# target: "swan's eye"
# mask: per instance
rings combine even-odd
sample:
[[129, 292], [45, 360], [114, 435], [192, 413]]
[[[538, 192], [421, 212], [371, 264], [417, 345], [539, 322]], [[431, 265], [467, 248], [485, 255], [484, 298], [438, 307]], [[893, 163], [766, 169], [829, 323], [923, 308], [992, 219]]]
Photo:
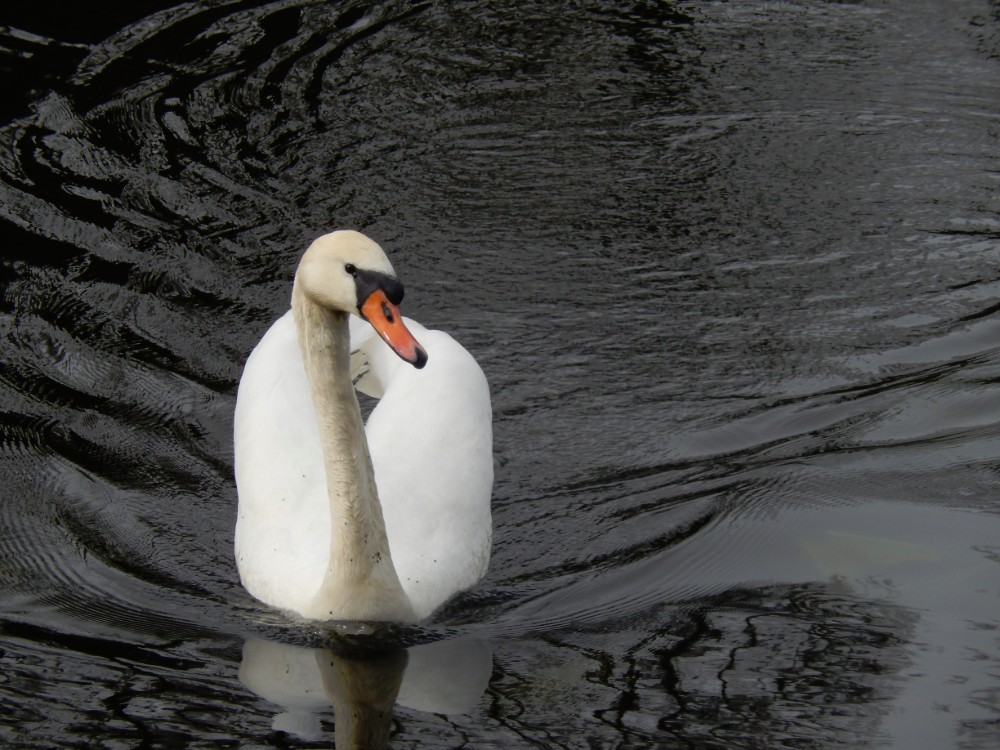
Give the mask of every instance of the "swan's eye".
[[352, 276], [357, 277], [358, 271], [356, 267], [352, 264], [345, 264], [345, 271]]

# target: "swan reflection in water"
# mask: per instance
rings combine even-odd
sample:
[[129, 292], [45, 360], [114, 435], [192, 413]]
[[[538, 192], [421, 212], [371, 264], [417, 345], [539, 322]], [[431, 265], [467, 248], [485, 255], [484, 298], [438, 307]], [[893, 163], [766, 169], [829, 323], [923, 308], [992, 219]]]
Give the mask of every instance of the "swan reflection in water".
[[245, 642], [239, 676], [241, 682], [255, 694], [284, 709], [275, 715], [272, 724], [274, 729], [308, 740], [318, 740], [325, 734], [320, 723], [332, 706], [335, 723], [335, 745], [337, 750], [389, 747], [394, 704], [429, 713], [452, 715], [468, 713], [475, 707], [485, 692], [492, 672], [492, 650], [487, 642], [471, 638], [462, 638], [417, 645], [406, 648], [386, 646], [380, 649], [344, 648], [310, 648], [251, 638]]

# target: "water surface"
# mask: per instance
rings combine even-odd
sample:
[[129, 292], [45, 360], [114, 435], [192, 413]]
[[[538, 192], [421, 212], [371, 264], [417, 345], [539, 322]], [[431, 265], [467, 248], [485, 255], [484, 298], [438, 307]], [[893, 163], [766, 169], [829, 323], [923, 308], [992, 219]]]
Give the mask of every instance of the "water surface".
[[[17, 4], [0, 12], [0, 62], [10, 94], [0, 108], [0, 227], [3, 239], [0, 317], [0, 739], [12, 747], [332, 746], [338, 680], [358, 669], [385, 687], [392, 717], [377, 730], [396, 747], [818, 747], [995, 748], [1000, 717], [1000, 517], [996, 494], [1000, 442], [1000, 7], [986, 0], [821, 2], [330, 3], [304, 1], [135, 3], [97, 13]], [[487, 578], [419, 629], [343, 640], [259, 606], [240, 588], [230, 552], [235, 509], [230, 433], [236, 386], [246, 354], [287, 304], [296, 259], [312, 237], [338, 227], [361, 228], [385, 245], [407, 286], [406, 314], [451, 332], [478, 358], [492, 386], [496, 454], [494, 557]], [[371, 655], [371, 643], [409, 646]]]

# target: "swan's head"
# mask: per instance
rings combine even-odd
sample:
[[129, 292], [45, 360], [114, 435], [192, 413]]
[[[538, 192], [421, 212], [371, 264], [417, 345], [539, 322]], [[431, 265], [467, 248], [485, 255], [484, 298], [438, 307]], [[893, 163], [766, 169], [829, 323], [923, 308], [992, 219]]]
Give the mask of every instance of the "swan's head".
[[370, 323], [384, 340], [401, 358], [421, 369], [427, 362], [427, 353], [405, 327], [398, 305], [403, 299], [404, 289], [382, 248], [370, 238], [356, 231], [342, 230], [321, 236], [313, 242], [302, 257], [296, 275], [296, 283], [311, 301], [328, 309], [356, 315]]

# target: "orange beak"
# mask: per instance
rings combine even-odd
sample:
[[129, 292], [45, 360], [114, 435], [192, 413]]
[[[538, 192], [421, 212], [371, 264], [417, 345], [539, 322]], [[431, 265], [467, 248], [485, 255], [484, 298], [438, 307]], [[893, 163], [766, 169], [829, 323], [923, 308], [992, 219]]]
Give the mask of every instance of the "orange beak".
[[367, 298], [361, 306], [360, 311], [363, 318], [369, 322], [385, 342], [403, 359], [419, 369], [427, 363], [427, 353], [407, 329], [404, 324], [398, 306], [390, 302], [382, 290], [376, 289]]

